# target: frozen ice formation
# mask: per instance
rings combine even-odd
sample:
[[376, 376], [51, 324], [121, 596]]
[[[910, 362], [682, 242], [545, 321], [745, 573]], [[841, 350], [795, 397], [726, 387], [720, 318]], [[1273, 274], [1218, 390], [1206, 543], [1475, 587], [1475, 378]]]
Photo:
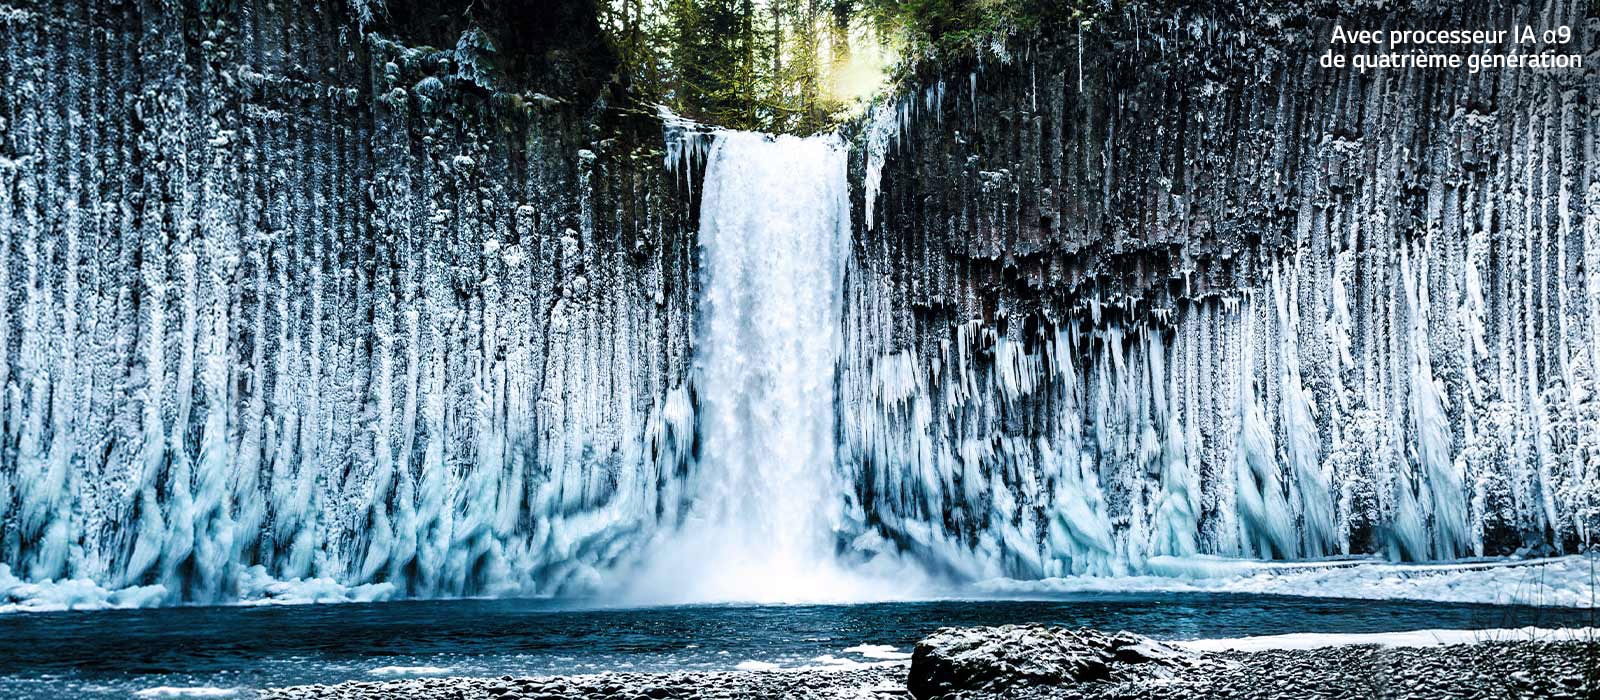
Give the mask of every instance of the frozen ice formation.
[[0, 604], [82, 605], [247, 599], [278, 601], [554, 592], [593, 585], [669, 512], [694, 439], [693, 401], [685, 382], [694, 294], [693, 223], [654, 161], [593, 140], [582, 111], [486, 90], [488, 64], [461, 67], [459, 53], [490, 50], [482, 36], [463, 36], [456, 50], [416, 49], [376, 34], [325, 25], [299, 6], [228, 8], [194, 21], [192, 2], [127, 6], [74, 1], [41, 5], [35, 16], [0, 18], [0, 326], [0, 561]]
[[[1584, 538], [1600, 474], [1580, 431], [1560, 451], [1551, 444], [1544, 392], [1506, 376], [1508, 395], [1468, 394], [1454, 414], [1469, 433], [1453, 435], [1429, 352], [1426, 299], [1415, 282], [1405, 283], [1414, 256], [1436, 265], [1425, 241], [1401, 249], [1401, 288], [1382, 309], [1405, 319], [1403, 332], [1367, 347], [1366, 357], [1302, 351], [1299, 339], [1328, 331], [1334, 348], [1350, 343], [1338, 323], [1307, 329], [1304, 317], [1339, 312], [1285, 302], [1314, 290], [1337, 298], [1342, 282], [1310, 283], [1300, 259], [1285, 261], [1261, 292], [1189, 305], [1166, 327], [1075, 321], [1043, 337], [1010, 337], [976, 321], [960, 327], [926, 360], [906, 351], [871, 354], [859, 339], [872, 331], [858, 326], [847, 334], [842, 460], [878, 527], [921, 557], [973, 575], [1052, 576], [1076, 573], [1125, 574], [1149, 556], [1207, 553], [1252, 558], [1309, 558], [1378, 549], [1395, 559], [1426, 560], [1485, 554], [1486, 523], [1509, 520], [1531, 533], [1550, 528]], [[1317, 401], [1304, 378], [1301, 364], [1320, 361], [1322, 376], [1366, 384], [1364, 392], [1336, 388]], [[1577, 406], [1557, 404], [1581, 417], [1594, 415], [1586, 389]], [[1512, 325], [1499, 337], [1529, 341], [1537, 332]], [[1569, 360], [1586, 366], [1595, 359], [1586, 348]]]
[[[1376, 77], [1302, 69], [1333, 19], [1276, 9], [1242, 10], [1243, 18], [1224, 19], [1181, 7], [1162, 22], [1112, 14], [1079, 38], [1019, 45], [1010, 62], [979, 62], [976, 73], [920, 74], [864, 125], [863, 190], [870, 226], [858, 226], [846, 287], [844, 355], [840, 372], [840, 454], [857, 529], [935, 570], [976, 578], [1143, 575], [1155, 558], [1206, 555], [1248, 559], [1308, 559], [1370, 552], [1401, 561], [1569, 552], [1593, 546], [1600, 517], [1600, 415], [1594, 375], [1600, 364], [1600, 188], [1587, 103], [1598, 95], [1575, 74], [1515, 73], [1490, 85], [1439, 73]], [[1534, 12], [1582, 23], [1582, 9], [1554, 2]], [[1420, 5], [1393, 8], [1395, 19], [1431, 12]], [[1248, 37], [1223, 49], [1204, 36]]]

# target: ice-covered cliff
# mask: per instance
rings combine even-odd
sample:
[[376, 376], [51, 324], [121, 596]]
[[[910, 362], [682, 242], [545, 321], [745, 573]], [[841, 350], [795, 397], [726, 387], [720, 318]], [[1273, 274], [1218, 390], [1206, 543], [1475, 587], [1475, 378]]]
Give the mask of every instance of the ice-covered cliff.
[[841, 434], [863, 526], [956, 571], [1019, 576], [1125, 572], [1153, 554], [1299, 558], [1370, 551], [1405, 560], [1571, 549], [1594, 541], [1600, 514], [1600, 170], [1596, 161], [1596, 71], [1327, 70], [1316, 63], [1334, 27], [1572, 26], [1573, 45], [1541, 48], [1595, 56], [1596, 22], [1581, 1], [1544, 3], [1324, 3], [1243, 9], [1224, 3], [1142, 3], [1096, 19], [1074, 35], [1004, 41], [977, 60], [925, 70], [861, 127], [862, 214], [848, 288]]
[[[151, 583], [168, 600], [227, 599], [252, 582], [319, 578], [383, 585], [375, 594], [444, 595], [503, 591], [546, 592], [591, 582], [671, 505], [659, 485], [683, 467], [693, 434], [684, 377], [695, 293], [693, 223], [659, 156], [660, 124], [606, 107], [615, 87], [582, 73], [594, 60], [566, 41], [596, 34], [594, 26], [531, 7], [498, 37], [458, 24], [461, 13], [389, 3], [390, 25], [376, 28], [341, 2], [51, 2], [0, 5], [0, 545], [0, 562], [22, 580], [86, 578], [110, 588]], [[648, 136], [651, 152], [634, 150], [635, 130]]]
[[[1568, 23], [1592, 57], [1596, 28], [1583, 3], [1350, 3], [1245, 10], [1220, 3], [1133, 3], [1064, 37], [1014, 37], [969, 60], [926, 65], [846, 135], [850, 157], [725, 135], [641, 109], [612, 75], [584, 2], [546, 3], [472, 20], [427, 2], [161, 2], [36, 2], [0, 4], [0, 594], [45, 579], [80, 578], [63, 595], [184, 601], [316, 591], [371, 596], [566, 592], [623, 585], [655, 546], [675, 546], [696, 528], [752, 525], [755, 541], [847, 568], [882, 559], [957, 578], [1148, 572], [1152, 555], [1296, 558], [1367, 552], [1403, 560], [1575, 549], [1600, 528], [1600, 187], [1594, 71], [1330, 72], [1315, 65], [1334, 21], [1447, 26]], [[778, 264], [755, 242], [803, 236]], [[819, 537], [761, 529], [805, 522]], [[800, 311], [829, 324], [768, 322]], [[836, 240], [848, 191], [849, 243]], [[736, 158], [798, 159], [744, 168]]]

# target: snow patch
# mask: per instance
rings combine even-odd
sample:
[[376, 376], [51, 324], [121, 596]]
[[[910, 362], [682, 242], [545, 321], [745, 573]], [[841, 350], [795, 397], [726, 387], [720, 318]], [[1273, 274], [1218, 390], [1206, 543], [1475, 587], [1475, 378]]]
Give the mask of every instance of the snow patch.
[[862, 665], [862, 662], [852, 659], [838, 657], [830, 654], [814, 657], [811, 661], [828, 668], [852, 668]]
[[734, 669], [741, 671], [778, 672], [817, 672], [844, 671], [873, 668], [903, 666], [907, 661], [903, 659], [864, 661], [840, 657], [829, 654], [812, 658], [809, 663], [791, 666], [787, 666], [776, 663], [752, 660], [741, 661]]
[[896, 647], [889, 645], [879, 645], [863, 644], [844, 649], [844, 653], [855, 653], [867, 658], [887, 660], [906, 660], [912, 657], [912, 653], [896, 651]]
[[1531, 627], [1466, 630], [1452, 629], [1431, 629], [1399, 632], [1332, 634], [1307, 633], [1169, 642], [1173, 645], [1199, 652], [1285, 650], [1301, 650], [1350, 645], [1376, 645], [1394, 647], [1423, 647], [1467, 644], [1490, 641], [1593, 641], [1600, 638], [1600, 631], [1595, 628], [1540, 628]]
[[1147, 561], [1144, 574], [1112, 577], [1076, 576], [1027, 581], [994, 579], [975, 584], [978, 590], [995, 595], [1096, 592], [1213, 592], [1360, 599], [1418, 600], [1444, 602], [1590, 608], [1600, 603], [1595, 577], [1600, 571], [1600, 563], [1591, 556], [1575, 555], [1553, 559], [1468, 561], [1433, 564], [1391, 564], [1370, 560], [1337, 560], [1318, 562], [1276, 562], [1232, 560], [1215, 557], [1153, 557]]

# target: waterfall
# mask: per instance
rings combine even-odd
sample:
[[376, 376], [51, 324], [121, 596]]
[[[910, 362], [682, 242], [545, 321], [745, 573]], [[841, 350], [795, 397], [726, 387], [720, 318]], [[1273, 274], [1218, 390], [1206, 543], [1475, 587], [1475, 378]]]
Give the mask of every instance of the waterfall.
[[702, 287], [694, 368], [699, 399], [700, 441], [696, 499], [685, 524], [654, 552], [640, 595], [651, 600], [808, 600], [859, 596], [854, 579], [833, 557], [833, 539], [846, 486], [835, 473], [835, 372], [840, 351], [843, 274], [850, 232], [846, 144], [835, 135], [801, 138], [726, 131], [717, 133], [707, 155], [699, 229]]
[[835, 489], [830, 478], [833, 459], [834, 371], [840, 343], [841, 263], [850, 231], [844, 145], [834, 137], [801, 139], [729, 132], [717, 139], [709, 163], [701, 217], [704, 287], [696, 366], [701, 375], [703, 479], [709, 484], [707, 517], [715, 526], [749, 537], [750, 549], [778, 566], [803, 565], [820, 553], [818, 518]]

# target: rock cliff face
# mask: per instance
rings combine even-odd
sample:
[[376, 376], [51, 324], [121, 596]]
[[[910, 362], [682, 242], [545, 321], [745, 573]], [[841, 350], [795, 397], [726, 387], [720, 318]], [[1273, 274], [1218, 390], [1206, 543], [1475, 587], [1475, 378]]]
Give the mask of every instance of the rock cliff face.
[[490, 18], [489, 30], [462, 26], [462, 13], [431, 3], [391, 3], [375, 17], [365, 5], [241, 0], [237, 2], [22, 2], [0, 7], [0, 478], [0, 562], [26, 581], [79, 576], [110, 586], [161, 584], [168, 600], [231, 597], [243, 581], [329, 577], [345, 583], [384, 582], [400, 594], [441, 595], [512, 589], [544, 591], [590, 580], [656, 519], [659, 476], [681, 468], [692, 434], [683, 382], [695, 294], [693, 226], [657, 155], [636, 155], [634, 142], [659, 147], [660, 125], [607, 106], [617, 90], [589, 42], [599, 42], [592, 12]]
[[[268, 582], [322, 578], [378, 596], [557, 592], [599, 586], [678, 522], [700, 489], [693, 342], [700, 301], [698, 222], [707, 138], [692, 126], [640, 113], [598, 41], [593, 6], [577, 1], [479, 14], [426, 2], [24, 2], [0, 5], [0, 581], [82, 578], [175, 601], [275, 594]], [[893, 552], [931, 570], [967, 576], [1132, 572], [1159, 555], [1302, 557], [1370, 551], [1408, 560], [1574, 548], [1600, 527], [1600, 175], [1596, 169], [1596, 70], [1332, 72], [1315, 66], [1332, 26], [1572, 25], [1592, 67], [1596, 28], [1583, 3], [1417, 3], [1381, 11], [1339, 2], [1248, 11], [1204, 3], [1132, 5], [1069, 36], [1013, 40], [970, 61], [927, 66], [861, 123], [850, 126], [853, 239], [845, 270], [836, 413], [837, 550], [856, 558]]]
[[[958, 570], [1019, 575], [1125, 571], [1152, 555], [1306, 556], [1373, 551], [1408, 560], [1558, 549], [1593, 540], [1600, 494], [1600, 407], [1594, 395], [1600, 344], [1600, 183], [1596, 163], [1595, 24], [1584, 3], [1416, 3], [1384, 8], [1337, 2], [1244, 10], [1219, 3], [1154, 3], [1097, 19], [1079, 35], [1010, 43], [974, 62], [926, 70], [861, 128], [863, 201], [847, 301], [842, 434], [864, 526]], [[1588, 69], [1331, 71], [1316, 64], [1336, 23], [1348, 28], [1573, 27], [1573, 44], [1548, 50], [1586, 55]]]

